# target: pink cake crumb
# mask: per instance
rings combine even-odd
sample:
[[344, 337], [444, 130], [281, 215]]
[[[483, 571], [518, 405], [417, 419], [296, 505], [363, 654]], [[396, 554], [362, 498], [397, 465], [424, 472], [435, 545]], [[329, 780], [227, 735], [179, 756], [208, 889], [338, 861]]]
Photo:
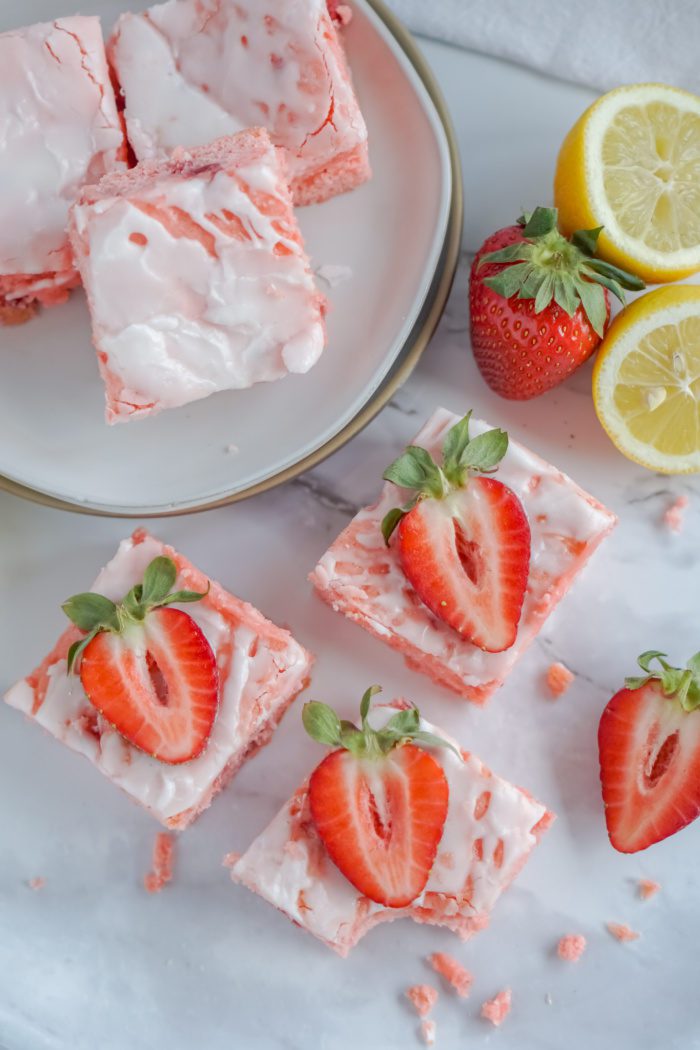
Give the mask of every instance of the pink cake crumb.
[[27, 884], [29, 888], [34, 891], [38, 891], [44, 888], [46, 884], [46, 879], [41, 876], [37, 876], [28, 880]]
[[161, 832], [156, 835], [152, 859], [152, 871], [147, 874], [144, 879], [144, 886], [149, 893], [156, 893], [161, 891], [167, 883], [171, 881], [173, 875], [174, 853], [174, 838], [170, 833]]
[[680, 533], [682, 529], [684, 521], [684, 512], [689, 503], [689, 498], [685, 495], [681, 495], [665, 510], [663, 517], [663, 523], [669, 530], [676, 533]]
[[433, 1020], [426, 1019], [421, 1022], [420, 1030], [422, 1039], [427, 1046], [434, 1046], [436, 1038], [436, 1024]]
[[562, 937], [559, 941], [557, 947], [557, 954], [560, 959], [570, 962], [575, 962], [579, 960], [584, 952], [587, 945], [586, 939], [583, 935], [575, 934], [570, 934]]
[[449, 954], [439, 952], [428, 955], [428, 961], [432, 968], [446, 980], [456, 991], [461, 998], [466, 998], [469, 994], [473, 981], [473, 976], [459, 961]]
[[512, 999], [511, 989], [507, 988], [500, 992], [492, 999], [486, 1001], [482, 1004], [481, 1011], [481, 1017], [489, 1021], [495, 1026], [500, 1026], [511, 1011]]
[[549, 666], [546, 677], [547, 685], [552, 696], [557, 698], [566, 692], [576, 677], [566, 666], [559, 662], [555, 662]]
[[428, 1015], [434, 1006], [438, 998], [438, 990], [431, 986], [426, 984], [410, 986], [405, 993], [415, 1009], [419, 1017], [424, 1018]]
[[653, 897], [660, 891], [661, 887], [660, 883], [647, 879], [640, 879], [637, 885], [638, 897], [643, 900], [647, 900]]
[[609, 922], [605, 924], [608, 931], [617, 941], [624, 943], [635, 941], [640, 937], [639, 932], [632, 930], [628, 925], [614, 922]]

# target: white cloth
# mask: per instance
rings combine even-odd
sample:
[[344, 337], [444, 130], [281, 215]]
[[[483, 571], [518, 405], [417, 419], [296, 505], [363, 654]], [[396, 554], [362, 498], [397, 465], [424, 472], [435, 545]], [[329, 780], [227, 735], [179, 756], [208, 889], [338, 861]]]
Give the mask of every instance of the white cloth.
[[540, 70], [545, 74], [606, 90], [624, 83], [660, 81], [700, 94], [700, 0], [387, 0], [388, 4], [413, 31], [463, 47], [491, 54]]

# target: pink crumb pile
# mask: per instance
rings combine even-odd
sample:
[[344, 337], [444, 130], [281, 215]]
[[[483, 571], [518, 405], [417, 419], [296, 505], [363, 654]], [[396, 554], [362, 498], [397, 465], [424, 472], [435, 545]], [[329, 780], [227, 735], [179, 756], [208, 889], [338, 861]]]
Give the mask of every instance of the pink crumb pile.
[[428, 962], [435, 972], [441, 975], [456, 991], [461, 998], [466, 998], [469, 994], [473, 981], [473, 976], [458, 960], [446, 953], [432, 953], [428, 958]]
[[432, 986], [425, 984], [410, 986], [405, 992], [406, 996], [410, 1001], [420, 1018], [425, 1018], [430, 1012], [434, 1006], [438, 998], [438, 991]]
[[559, 941], [557, 947], [557, 954], [560, 959], [570, 962], [575, 962], [579, 960], [586, 949], [587, 944], [585, 936], [577, 934], [570, 934], [562, 937]]
[[605, 924], [608, 931], [617, 941], [624, 943], [635, 941], [640, 937], [639, 932], [632, 930], [628, 925], [614, 922], [609, 922]]
[[46, 884], [46, 878], [39, 876], [32, 878], [28, 880], [27, 884], [30, 889], [37, 891], [43, 889]]
[[661, 885], [655, 881], [647, 879], [639, 879], [637, 886], [638, 897], [643, 900], [648, 900], [657, 894], [661, 890]]
[[548, 688], [552, 696], [556, 698], [564, 694], [568, 689], [574, 680], [575, 676], [566, 666], [558, 662], [551, 664], [547, 671], [546, 678]]
[[489, 1021], [495, 1026], [500, 1026], [511, 1011], [512, 1001], [512, 994], [510, 989], [506, 988], [500, 992], [492, 999], [486, 1001], [482, 1004], [481, 1011], [481, 1017]]
[[144, 886], [149, 893], [159, 893], [167, 883], [171, 881], [173, 875], [174, 855], [174, 838], [170, 833], [161, 832], [156, 835], [152, 858], [152, 871], [147, 874], [144, 879]]
[[685, 495], [681, 495], [665, 510], [663, 517], [663, 522], [667, 529], [676, 533], [680, 533], [682, 529], [684, 521], [684, 512], [689, 503], [689, 498]]
[[434, 1046], [436, 1038], [436, 1023], [432, 1020], [426, 1019], [421, 1022], [420, 1030], [422, 1039], [427, 1046]]

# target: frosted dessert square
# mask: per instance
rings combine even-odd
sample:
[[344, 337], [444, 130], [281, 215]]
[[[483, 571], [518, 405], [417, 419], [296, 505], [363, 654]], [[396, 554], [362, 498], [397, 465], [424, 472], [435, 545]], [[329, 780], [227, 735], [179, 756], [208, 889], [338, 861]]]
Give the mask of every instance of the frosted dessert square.
[[170, 557], [177, 567], [177, 587], [206, 593], [203, 600], [181, 606], [201, 629], [215, 657], [219, 685], [218, 706], [206, 747], [197, 757], [179, 764], [167, 764], [129, 742], [89, 701], [78, 673], [68, 673], [67, 658], [71, 647], [83, 634], [71, 625], [37, 669], [9, 690], [4, 700], [75, 751], [86, 757], [97, 769], [168, 828], [182, 828], [190, 824], [257, 749], [267, 743], [287, 707], [308, 682], [313, 658], [287, 631], [272, 624], [261, 613], [205, 577], [185, 557], [140, 529], [121, 543], [113, 560], [99, 573], [92, 590], [117, 602], [142, 578], [147, 567], [156, 557]]
[[51, 305], [62, 302], [79, 282], [67, 234], [68, 211], [82, 183], [99, 179], [103, 174], [125, 167], [126, 145], [109, 75], [99, 18], [74, 16], [0, 34], [0, 323], [19, 323], [31, 316], [37, 304]]
[[293, 210], [281, 156], [263, 129], [253, 129], [190, 151], [176, 151], [169, 159], [144, 163], [126, 173], [107, 176], [97, 185], [84, 188], [71, 216], [71, 240], [88, 298], [99, 365], [106, 389], [106, 418], [109, 423], [129, 421], [198, 400], [218, 391], [242, 388], [309, 370], [319, 358], [325, 344], [324, 299], [317, 291]]
[[[328, 604], [404, 655], [407, 664], [467, 699], [482, 705], [499, 687], [603, 539], [615, 525], [616, 517], [563, 473], [515, 441], [511, 441], [495, 476], [517, 495], [528, 518], [531, 536], [531, 558], [526, 592], [514, 644], [501, 652], [487, 652], [462, 638], [454, 629], [434, 615], [422, 602], [402, 571], [395, 544], [386, 545], [381, 529], [382, 519], [392, 508], [405, 504], [409, 494], [387, 481], [377, 503], [360, 511], [323, 556], [310, 577], [319, 594]], [[460, 418], [444, 409], [438, 409], [413, 441], [438, 459], [446, 433]], [[487, 423], [471, 420], [475, 436], [487, 432]]]
[[128, 137], [138, 160], [162, 157], [177, 146], [194, 147], [252, 126], [266, 126], [275, 145], [285, 150], [294, 203], [311, 204], [354, 188], [369, 177], [366, 126], [359, 108], [338, 32], [325, 0], [266, 0], [265, 4], [245, 0], [171, 0], [140, 13], [124, 13], [118, 21], [108, 52], [123, 92]]
[[[477, 757], [466, 751], [430, 748], [443, 767], [449, 791], [447, 814], [435, 858], [422, 894], [405, 907], [388, 907], [361, 894], [333, 863], [314, 823], [309, 804], [309, 781], [304, 782], [268, 826], [240, 857], [230, 857], [231, 878], [259, 895], [344, 957], [376, 924], [403, 917], [448, 928], [465, 940], [488, 925], [490, 913], [501, 894], [523, 866], [529, 854], [554, 817], [544, 806], [520, 789], [492, 773]], [[369, 718], [377, 729], [393, 715], [409, 706], [404, 700], [376, 707]], [[451, 739], [421, 718], [421, 729]]]

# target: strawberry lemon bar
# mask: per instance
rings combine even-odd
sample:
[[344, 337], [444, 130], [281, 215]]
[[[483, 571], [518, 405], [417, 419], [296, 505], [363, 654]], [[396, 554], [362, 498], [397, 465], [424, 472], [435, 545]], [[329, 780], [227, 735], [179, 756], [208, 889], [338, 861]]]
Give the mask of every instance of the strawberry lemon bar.
[[79, 283], [66, 231], [69, 209], [82, 183], [124, 166], [126, 147], [108, 71], [100, 23], [97, 17], [71, 17], [0, 34], [0, 323], [18, 323], [31, 317], [37, 303], [50, 305], [65, 301], [69, 291]]
[[177, 552], [140, 530], [121, 544], [115, 557], [98, 576], [92, 593], [76, 595], [62, 606], [73, 623], [39, 667], [7, 692], [6, 702], [26, 714], [58, 739], [89, 759], [100, 771], [169, 828], [183, 828], [192, 822], [253, 752], [266, 743], [289, 704], [308, 682], [312, 658], [286, 631], [270, 623], [258, 611], [209, 580]]
[[490, 911], [554, 817], [528, 794], [490, 772], [474, 755], [462, 750], [421, 718], [416, 708], [402, 700], [368, 709], [376, 687], [366, 691], [361, 707], [361, 728], [340, 721], [331, 708], [314, 702], [304, 705], [304, 724], [313, 738], [334, 748], [246, 852], [232, 863], [232, 879], [256, 892], [343, 956], [376, 924], [402, 917], [449, 928], [465, 940], [488, 925]]
[[[595, 549], [615, 524], [615, 516], [563, 474], [499, 430], [489, 430], [485, 424], [438, 409], [406, 452], [384, 473], [387, 482], [377, 504], [361, 510], [321, 559], [310, 577], [324, 601], [403, 654], [409, 664], [472, 702], [483, 703], [499, 687]], [[498, 466], [497, 479], [489, 476]]]
[[71, 239], [88, 297], [100, 370], [106, 385], [108, 422], [114, 423], [148, 415], [206, 397], [217, 391], [242, 388], [309, 370], [321, 354], [325, 343], [324, 298], [317, 292], [292, 207], [281, 155], [272, 145], [266, 131], [259, 127], [190, 151], [178, 150], [168, 160], [144, 163], [126, 173], [107, 176], [96, 186], [85, 187], [72, 213]]
[[162, 157], [177, 146], [193, 147], [252, 126], [265, 125], [275, 145], [284, 148], [295, 204], [311, 204], [353, 188], [368, 179], [367, 130], [354, 93], [343, 50], [325, 0], [171, 0], [140, 13], [122, 14], [109, 45], [109, 54], [123, 93], [128, 137], [138, 160]]

